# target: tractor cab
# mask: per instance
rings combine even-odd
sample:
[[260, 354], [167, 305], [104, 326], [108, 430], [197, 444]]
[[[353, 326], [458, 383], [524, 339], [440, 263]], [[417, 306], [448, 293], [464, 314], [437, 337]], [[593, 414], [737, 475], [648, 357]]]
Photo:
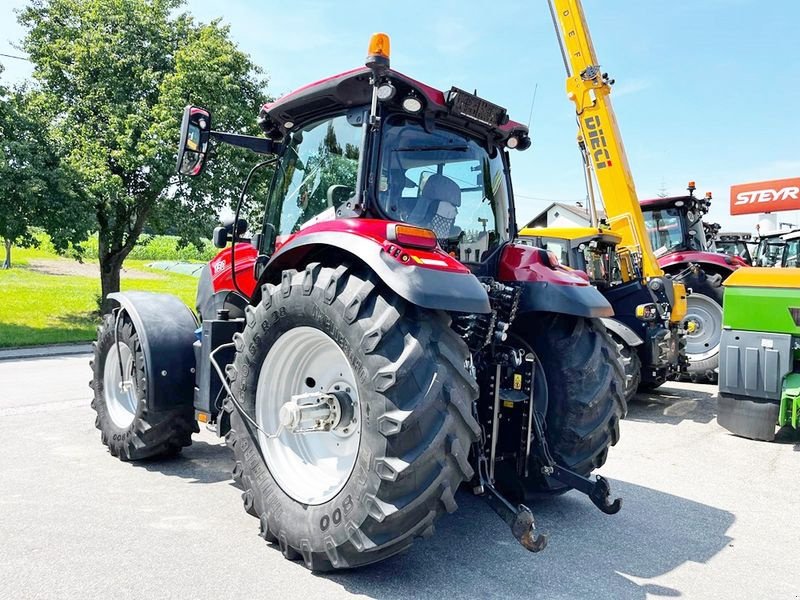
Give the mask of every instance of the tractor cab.
[[759, 236], [754, 258], [753, 266], [766, 267], [777, 267], [782, 266], [787, 240], [795, 234], [800, 233], [800, 230], [780, 230], [763, 234]]
[[781, 263], [782, 267], [796, 268], [800, 267], [800, 230], [783, 235], [783, 238], [785, 242]]
[[634, 267], [630, 253], [617, 251], [622, 237], [606, 228], [580, 227], [559, 228], [535, 227], [520, 230], [520, 238], [524, 243], [545, 249], [556, 257], [560, 263], [572, 269], [585, 273], [593, 284], [603, 291], [622, 280], [622, 272], [633, 275]]
[[[530, 144], [527, 127], [508, 119], [505, 109], [455, 87], [443, 93], [389, 68], [382, 69], [376, 82], [371, 68], [360, 68], [320, 81], [263, 107], [258, 121], [266, 134], [285, 145], [269, 195], [259, 249], [262, 254], [272, 255], [290, 242], [299, 231], [337, 219], [359, 218], [389, 221], [410, 226], [407, 233], [429, 237], [425, 244], [433, 248], [437, 243], [447, 256], [467, 265], [479, 265], [514, 235], [507, 149], [526, 149]], [[415, 227], [434, 233], [420, 233]]]
[[694, 185], [690, 184], [688, 196], [665, 197], [641, 201], [650, 241], [656, 255], [660, 257], [672, 252], [689, 251], [705, 251], [707, 247], [706, 234], [702, 218], [710, 209], [711, 193], [707, 193], [703, 199], [694, 196]]
[[715, 237], [713, 248], [716, 252], [730, 256], [735, 256], [740, 258], [748, 264], [752, 264], [753, 258], [749, 248], [753, 243], [752, 233], [744, 232], [719, 232]]

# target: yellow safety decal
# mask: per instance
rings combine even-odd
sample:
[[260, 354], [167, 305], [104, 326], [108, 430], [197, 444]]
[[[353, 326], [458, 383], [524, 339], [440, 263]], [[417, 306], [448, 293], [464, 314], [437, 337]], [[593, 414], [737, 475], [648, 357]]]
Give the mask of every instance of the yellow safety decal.
[[520, 374], [516, 374], [515, 372], [513, 380], [513, 389], [517, 390], [521, 390], [522, 388], [522, 375]]

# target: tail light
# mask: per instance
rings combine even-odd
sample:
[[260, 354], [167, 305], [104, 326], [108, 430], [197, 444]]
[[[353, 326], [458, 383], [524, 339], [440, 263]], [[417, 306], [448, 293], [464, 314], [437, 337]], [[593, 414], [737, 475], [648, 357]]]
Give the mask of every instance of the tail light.
[[658, 315], [658, 310], [656, 304], [652, 303], [637, 305], [635, 309], [635, 314], [638, 319], [645, 321], [653, 321], [657, 319]]
[[434, 249], [437, 245], [437, 240], [436, 235], [431, 229], [396, 223], [390, 223], [387, 227], [387, 239], [397, 243], [402, 246], [412, 247], [426, 249]]

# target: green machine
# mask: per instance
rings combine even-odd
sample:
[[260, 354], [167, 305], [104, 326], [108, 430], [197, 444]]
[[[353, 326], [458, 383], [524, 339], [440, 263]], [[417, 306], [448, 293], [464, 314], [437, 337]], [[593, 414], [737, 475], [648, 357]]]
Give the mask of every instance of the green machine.
[[718, 423], [733, 433], [747, 438], [770, 441], [774, 439], [776, 424], [781, 427], [789, 426], [800, 432], [800, 268], [761, 268], [739, 268], [725, 282], [723, 325], [719, 371]]

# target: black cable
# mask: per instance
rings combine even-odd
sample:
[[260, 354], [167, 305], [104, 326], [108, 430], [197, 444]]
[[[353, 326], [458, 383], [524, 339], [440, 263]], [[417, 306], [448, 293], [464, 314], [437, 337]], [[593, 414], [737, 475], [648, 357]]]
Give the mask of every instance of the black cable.
[[236, 207], [232, 232], [231, 260], [232, 280], [234, 287], [239, 294], [245, 298], [250, 299], [249, 295], [244, 293], [239, 286], [236, 278], [235, 257], [235, 248], [238, 236], [239, 217], [244, 198], [251, 179], [256, 170], [278, 161], [279, 157], [277, 156], [256, 164], [250, 171], [245, 181], [238, 201]]

